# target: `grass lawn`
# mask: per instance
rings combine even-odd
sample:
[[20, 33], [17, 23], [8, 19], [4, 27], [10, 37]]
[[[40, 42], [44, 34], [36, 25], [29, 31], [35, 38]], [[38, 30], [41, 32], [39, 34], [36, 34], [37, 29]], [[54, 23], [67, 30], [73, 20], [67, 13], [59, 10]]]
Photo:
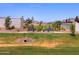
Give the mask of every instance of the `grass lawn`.
[[22, 46], [20, 47], [6, 47], [0, 48], [0, 54], [3, 55], [79, 55], [79, 47], [73, 48], [53, 48], [47, 49], [49, 48], [36, 47], [28, 47]]
[[17, 43], [16, 40], [17, 38], [30, 37], [37, 40], [35, 41], [38, 42], [42, 42], [46, 40], [50, 42], [53, 40], [58, 41], [64, 41], [64, 44], [60, 45], [55, 48], [48, 48], [40, 47], [26, 46], [12, 47], [0, 47], [0, 54], [10, 54], [8, 55], [12, 54], [16, 54], [14, 55], [19, 54], [24, 54], [28, 55], [26, 54], [31, 55], [40, 55], [45, 54], [43, 55], [52, 54], [57, 54], [57, 55], [61, 54], [59, 55], [63, 54], [61, 55], [68, 54], [66, 55], [75, 54], [79, 54], [79, 34], [75, 35], [77, 36], [72, 36], [69, 34], [65, 34], [51, 33], [46, 34], [42, 33], [43, 34], [39, 33], [41, 34], [37, 33], [25, 33], [27, 34], [21, 33], [22, 34], [18, 33], [13, 34], [15, 33], [0, 33], [0, 43]]
[[16, 34], [12, 33], [0, 33], [0, 43], [16, 43], [16, 39], [25, 37], [29, 37], [35, 39], [37, 41], [49, 40], [47, 41], [55, 40], [59, 40], [57, 41], [62, 40], [67, 40], [69, 42], [75, 42], [73, 43], [79, 42], [79, 35], [78, 33], [75, 37], [70, 35], [71, 34], [67, 34], [53, 33], [47, 33], [49, 34], [41, 33], [43, 34], [39, 33], [25, 33], [27, 34], [23, 33], [14, 33]]

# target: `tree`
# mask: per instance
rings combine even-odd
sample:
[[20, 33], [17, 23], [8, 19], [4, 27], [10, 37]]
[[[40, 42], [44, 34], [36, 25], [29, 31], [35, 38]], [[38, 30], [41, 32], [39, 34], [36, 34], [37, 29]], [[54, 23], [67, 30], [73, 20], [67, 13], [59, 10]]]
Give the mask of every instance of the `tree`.
[[34, 33], [35, 29], [35, 27], [32, 23], [32, 25], [29, 25], [28, 30], [29, 31], [33, 31]]
[[70, 27], [72, 37], [73, 36], [75, 36], [75, 25], [72, 23]]
[[47, 31], [50, 32], [48, 31], [53, 31], [53, 27], [52, 29], [51, 25], [49, 25]]
[[34, 33], [35, 29], [35, 26], [33, 25], [31, 25], [32, 30]]
[[43, 30], [43, 26], [42, 23], [44, 22], [41, 21], [38, 26], [37, 32], [38, 31], [39, 31]]
[[7, 18], [6, 16], [5, 22], [5, 26], [8, 31], [10, 29], [11, 19], [9, 16]]
[[57, 23], [52, 23], [52, 27], [54, 31], [55, 30], [56, 32], [56, 27], [57, 29], [56, 24]]
[[33, 20], [32, 21], [29, 17], [27, 20], [26, 18], [26, 22], [27, 24], [31, 24]]
[[78, 16], [76, 16], [75, 21], [79, 23], [79, 19]]
[[25, 25], [25, 29], [26, 27], [29, 31], [29, 27], [32, 25], [33, 19], [28, 18], [27, 20], [26, 18]]
[[42, 25], [37, 27], [39, 28], [36, 30], [41, 31], [43, 30], [43, 26]]
[[58, 28], [59, 31], [62, 23], [61, 21], [56, 21], [55, 23], [57, 28]]

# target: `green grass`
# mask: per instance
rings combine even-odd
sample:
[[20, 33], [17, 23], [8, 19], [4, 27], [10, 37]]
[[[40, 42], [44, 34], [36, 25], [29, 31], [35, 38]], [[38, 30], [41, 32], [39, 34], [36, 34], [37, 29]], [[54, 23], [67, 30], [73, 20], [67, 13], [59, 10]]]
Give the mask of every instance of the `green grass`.
[[52, 39], [65, 37], [70, 38], [74, 39], [73, 38], [73, 37], [68, 34], [60, 34], [56, 33], [52, 34], [54, 33], [50, 34], [52, 33], [45, 34], [41, 33], [43, 34], [37, 33], [28, 33], [24, 34], [26, 33], [19, 33], [21, 34], [17, 33], [13, 34], [15, 33], [0, 33], [0, 37], [8, 38], [15, 37], [25, 37], [25, 36], [37, 39], [42, 38]]
[[38, 34], [30, 33], [24, 34], [26, 33], [22, 34], [16, 33], [15, 34], [9, 33], [0, 33], [0, 42], [1, 40], [0, 44], [1, 42], [4, 43], [15, 43], [16, 41], [16, 39], [26, 37], [30, 37], [34, 39], [36, 39], [36, 41], [40, 41], [48, 39], [46, 40], [52, 40], [55, 39], [53, 40], [57, 39], [61, 39], [62, 38], [63, 39], [65, 37], [69, 37], [71, 35], [63, 34]]
[[15, 41], [17, 38], [30, 37], [37, 40], [37, 41], [46, 40], [55, 40], [56, 39], [61, 40], [59, 39], [67, 40], [71, 40], [71, 41], [75, 40], [79, 40], [78, 36], [79, 38], [79, 34], [74, 37], [69, 34], [64, 34], [52, 33], [46, 34], [32, 33], [25, 33], [27, 34], [23, 33], [14, 33], [16, 34], [10, 33], [0, 33], [0, 41], [3, 41], [5, 43], [9, 43], [14, 42], [15, 44]]
[[51, 49], [39, 47], [28, 47], [23, 46], [19, 47], [6, 47], [0, 48], [0, 54], [3, 55], [79, 55], [79, 47], [73, 48], [53, 48], [55, 49], [51, 48]]
[[77, 36], [72, 36], [69, 34], [65, 34], [51, 33], [46, 34], [42, 33], [44, 34], [40, 33], [41, 34], [37, 33], [38, 34], [34, 33], [14, 33], [16, 34], [10, 33], [0, 33], [0, 43], [16, 43], [16, 40], [17, 38], [30, 37], [36, 40], [37, 41], [49, 40], [47, 41], [56, 40], [60, 40], [58, 41], [63, 40], [66, 42], [62, 45], [58, 46], [55, 48], [49, 48], [51, 49], [40, 47], [28, 47], [30, 46], [26, 47], [25, 46], [17, 47], [0, 47], [0, 54], [7, 54], [11, 55], [16, 54], [17, 55], [18, 54], [33, 55], [43, 55], [41, 54], [46, 55], [53, 55], [51, 54], [58, 55], [65, 55], [63, 54], [67, 55], [65, 54], [69, 55], [76, 54], [74, 55], [79, 54], [79, 34], [75, 35]]
[[29, 37], [35, 39], [37, 41], [50, 40], [48, 41], [55, 40], [62, 40], [60, 39], [64, 40], [68, 40], [70, 42], [79, 42], [79, 34], [78, 34], [74, 37], [69, 34], [65, 34], [51, 33], [46, 34], [44, 33], [0, 33], [0, 43], [16, 43], [16, 40], [19, 38]]

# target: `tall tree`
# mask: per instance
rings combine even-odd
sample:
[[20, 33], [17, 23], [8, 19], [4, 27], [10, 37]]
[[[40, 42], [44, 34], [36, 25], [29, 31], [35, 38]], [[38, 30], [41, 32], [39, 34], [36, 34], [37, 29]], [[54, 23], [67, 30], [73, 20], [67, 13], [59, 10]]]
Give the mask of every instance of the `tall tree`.
[[5, 26], [8, 31], [10, 29], [11, 19], [9, 16], [7, 18], [6, 16], [5, 22]]

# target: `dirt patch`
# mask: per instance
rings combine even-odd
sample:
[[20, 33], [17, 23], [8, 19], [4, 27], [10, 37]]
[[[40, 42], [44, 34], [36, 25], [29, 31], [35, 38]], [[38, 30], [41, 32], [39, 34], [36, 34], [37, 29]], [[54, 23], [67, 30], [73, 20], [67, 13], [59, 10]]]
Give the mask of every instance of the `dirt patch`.
[[54, 48], [58, 46], [63, 44], [63, 42], [51, 41], [52, 42], [45, 41], [41, 43], [36, 42], [38, 43], [33, 43], [21, 44], [0, 44], [0, 47], [7, 47], [20, 46], [32, 46], [45, 47], [50, 48]]
[[32, 43], [35, 39], [30, 38], [26, 37], [24, 38], [22, 38], [16, 39], [17, 44], [18, 43]]
[[33, 44], [33, 46], [37, 46], [50, 48], [54, 48], [64, 43], [62, 42], [58, 42], [54, 41], [48, 42], [49, 41], [45, 41], [41, 43], [37, 43]]

